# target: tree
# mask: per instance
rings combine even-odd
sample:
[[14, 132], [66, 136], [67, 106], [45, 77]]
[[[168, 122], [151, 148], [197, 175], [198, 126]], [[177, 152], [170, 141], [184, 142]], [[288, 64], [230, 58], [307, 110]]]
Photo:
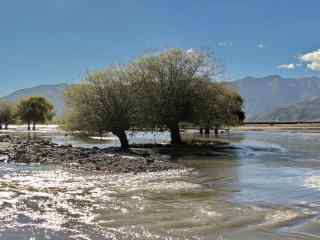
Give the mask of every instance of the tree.
[[96, 72], [88, 75], [83, 83], [77, 86], [73, 86], [66, 91], [66, 101], [69, 108], [69, 119], [67, 119], [67, 123], [71, 129], [92, 132], [96, 132], [100, 134], [104, 132], [111, 132], [119, 138], [122, 150], [127, 151], [129, 147], [126, 131], [135, 124], [136, 115], [135, 104], [135, 99], [132, 93], [132, 89], [126, 69], [122, 67], [113, 67], [106, 70]]
[[37, 129], [36, 128], [36, 124], [39, 123], [44, 123], [47, 121], [51, 120], [54, 115], [53, 109], [53, 105], [46, 99], [42, 97], [33, 96], [24, 100], [21, 100], [17, 107], [17, 114], [22, 121], [28, 124], [28, 130], [32, 129], [31, 128], [31, 123], [33, 126], [33, 130]]
[[100, 118], [101, 114], [93, 111], [99, 109], [97, 105], [98, 101], [93, 97], [95, 97], [94, 92], [92, 86], [86, 83], [87, 84], [81, 84], [70, 87], [65, 91], [65, 98], [68, 110], [65, 116], [65, 127], [69, 130], [73, 131], [82, 130], [86, 131], [89, 133], [102, 133], [104, 130], [104, 124], [103, 119]]
[[220, 72], [220, 67], [208, 53], [194, 50], [185, 51], [178, 49], [172, 49], [160, 54], [143, 57], [125, 67], [114, 67], [89, 74], [81, 84], [69, 88], [66, 92], [66, 101], [69, 108], [66, 125], [69, 129], [97, 133], [111, 132], [119, 138], [122, 150], [127, 151], [129, 147], [126, 131], [133, 127], [168, 128], [171, 134], [171, 144], [181, 144], [180, 127], [181, 123], [195, 123], [203, 125], [207, 128], [213, 125], [231, 123], [236, 113], [242, 109], [242, 100], [240, 96], [212, 82]]
[[1, 128], [2, 130], [3, 124], [5, 129], [8, 129], [8, 125], [14, 122], [15, 118], [15, 105], [12, 103], [4, 101], [1, 101], [0, 104], [0, 130]]
[[218, 133], [218, 129], [222, 126], [233, 126], [239, 124], [244, 120], [245, 116], [243, 110], [243, 100], [241, 96], [236, 91], [229, 88], [221, 84], [215, 83], [210, 83], [197, 90], [197, 106], [194, 113], [195, 119], [194, 119], [200, 126], [202, 128], [206, 129], [205, 133], [208, 134], [210, 133], [210, 128], [214, 127], [216, 135]]
[[185, 51], [178, 49], [171, 49], [158, 55], [148, 56], [142, 58], [129, 66], [129, 71], [133, 80], [133, 86], [136, 90], [140, 109], [139, 113], [143, 116], [143, 121], [154, 126], [165, 126], [171, 131], [171, 144], [181, 144], [180, 127], [181, 122], [192, 122], [196, 100], [195, 90], [211, 80], [217, 75], [219, 69], [212, 56], [204, 52], [192, 50]]

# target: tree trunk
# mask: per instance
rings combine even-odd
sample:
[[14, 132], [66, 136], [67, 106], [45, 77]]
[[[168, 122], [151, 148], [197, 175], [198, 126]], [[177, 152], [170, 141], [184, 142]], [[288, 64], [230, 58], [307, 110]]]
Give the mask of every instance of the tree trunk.
[[174, 127], [170, 128], [171, 142], [171, 144], [178, 145], [182, 144], [181, 136], [180, 134], [180, 130], [178, 124]]
[[37, 130], [36, 129], [36, 124], [37, 123], [33, 122], [33, 131]]
[[112, 131], [112, 133], [118, 137], [120, 141], [121, 145], [121, 150], [125, 152], [127, 152], [129, 149], [129, 145], [128, 141], [127, 136], [124, 130], [118, 130], [116, 131]]
[[8, 130], [8, 123], [5, 123], [5, 130]]
[[2, 130], [3, 129], [2, 124], [0, 121], [0, 130]]
[[208, 127], [206, 128], [205, 129], [205, 135], [210, 135], [210, 128]]
[[218, 126], [215, 126], [215, 135], [219, 135], [219, 130]]
[[27, 124], [27, 128], [29, 132], [31, 129], [30, 124], [32, 123], [28, 122]]
[[99, 132], [99, 138], [101, 142], [102, 140], [103, 133], [102, 130], [97, 131]]
[[203, 135], [203, 128], [200, 128], [199, 131], [200, 135]]

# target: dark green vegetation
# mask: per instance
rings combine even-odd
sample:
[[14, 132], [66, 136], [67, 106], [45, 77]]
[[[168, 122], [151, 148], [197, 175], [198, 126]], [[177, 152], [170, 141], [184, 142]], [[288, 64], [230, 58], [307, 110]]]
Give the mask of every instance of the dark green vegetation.
[[9, 102], [5, 101], [0, 101], [0, 129], [8, 129], [9, 124], [20, 123], [27, 123], [28, 130], [31, 130], [31, 123], [33, 126], [34, 131], [37, 123], [46, 123], [47, 121], [51, 121], [54, 115], [53, 109], [55, 108], [53, 106], [46, 98], [37, 96], [33, 96], [25, 99], [20, 100], [18, 103]]
[[66, 119], [66, 125], [69, 129], [103, 134], [110, 131], [119, 138], [122, 150], [127, 151], [129, 147], [126, 133], [128, 129], [139, 128], [168, 129], [171, 134], [171, 143], [177, 145], [182, 144], [180, 133], [180, 126], [184, 123], [191, 123], [206, 129], [219, 126], [239, 124], [244, 116], [242, 109], [243, 102], [241, 96], [235, 91], [229, 89], [222, 85], [213, 82], [219, 72], [219, 68], [210, 54], [199, 51], [185, 51], [178, 49], [172, 49], [157, 55], [145, 56], [126, 66], [117, 66], [89, 74], [81, 84], [68, 89], [66, 93], [66, 99], [69, 109]]
[[0, 129], [8, 129], [8, 125], [14, 123], [15, 121], [16, 115], [15, 117], [16, 112], [15, 105], [12, 103], [3, 101], [1, 102], [0, 103]]
[[53, 105], [44, 98], [42, 97], [38, 97], [34, 96], [24, 100], [21, 100], [19, 104], [17, 106], [17, 114], [21, 121], [28, 124], [28, 129], [29, 131], [32, 123], [33, 129], [34, 131], [36, 128], [36, 124], [39, 123], [44, 123], [49, 120], [51, 120], [54, 115], [53, 109]]
[[242, 110], [243, 106], [243, 99], [238, 93], [231, 89], [224, 87], [220, 84], [210, 84], [205, 88], [199, 88], [197, 94], [198, 98], [196, 102], [195, 113], [196, 119], [198, 120], [197, 123], [201, 128], [205, 129], [205, 133], [209, 133], [211, 127], [215, 127], [215, 133], [218, 134], [218, 129], [224, 126], [234, 126], [245, 120], [245, 114]]

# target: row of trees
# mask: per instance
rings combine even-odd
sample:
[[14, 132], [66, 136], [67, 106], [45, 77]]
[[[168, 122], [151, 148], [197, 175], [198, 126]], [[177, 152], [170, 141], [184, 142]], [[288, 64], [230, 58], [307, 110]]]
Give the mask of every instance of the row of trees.
[[186, 51], [178, 49], [171, 49], [160, 54], [143, 57], [125, 66], [116, 66], [100, 71], [89, 74], [81, 84], [69, 88], [66, 92], [66, 101], [69, 108], [67, 119], [67, 127], [71, 129], [98, 133], [111, 132], [118, 137], [121, 143], [122, 150], [128, 150], [127, 130], [138, 127], [143, 128], [166, 128], [170, 131], [172, 144], [181, 144], [180, 127], [181, 123], [192, 123], [207, 129], [218, 126], [239, 124], [244, 118], [242, 97], [236, 92], [214, 81], [220, 70], [212, 56], [205, 52], [192, 50]]
[[21, 100], [18, 104], [14, 103], [5, 101], [0, 101], [0, 129], [8, 129], [8, 124], [13, 124], [19, 122], [26, 123], [28, 127], [28, 130], [31, 130], [31, 125], [34, 131], [37, 123], [43, 123], [49, 120], [51, 120], [54, 115], [53, 109], [53, 105], [49, 101], [42, 97], [38, 97], [34, 96], [36, 97], [32, 97], [25, 99]]

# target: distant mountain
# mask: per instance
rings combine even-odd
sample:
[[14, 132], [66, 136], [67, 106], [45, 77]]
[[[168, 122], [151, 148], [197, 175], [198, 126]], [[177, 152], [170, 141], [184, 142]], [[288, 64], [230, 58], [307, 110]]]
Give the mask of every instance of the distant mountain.
[[[225, 83], [228, 85], [239, 90], [245, 101], [245, 109], [248, 120], [266, 121], [271, 120], [287, 121], [300, 119], [307, 120], [314, 120], [317, 116], [317, 102], [313, 102], [320, 98], [320, 78], [316, 77], [294, 78], [285, 78], [275, 75], [263, 77], [262, 78], [248, 77], [231, 82]], [[68, 87], [68, 84], [57, 84], [55, 85], [41, 85], [36, 87], [19, 90], [1, 99], [12, 101], [16, 101], [22, 98], [32, 96], [42, 96], [48, 98], [54, 105], [57, 116], [62, 116], [65, 105], [63, 99], [64, 90]], [[311, 114], [311, 111], [315, 112], [315, 115]], [[296, 110], [298, 113], [291, 112]], [[306, 111], [302, 111], [305, 107]]]
[[259, 114], [251, 119], [253, 121], [277, 121], [281, 122], [286, 121], [319, 121], [320, 119], [320, 97], [314, 99], [300, 102], [289, 106], [288, 107], [278, 108], [268, 113]]
[[[260, 78], [248, 77], [229, 83], [231, 85], [239, 90], [245, 101], [246, 112], [249, 119], [253, 118], [257, 115], [273, 111], [273, 110], [286, 107], [299, 102], [313, 99], [316, 97], [320, 97], [320, 78], [316, 77], [294, 78], [285, 78], [276, 75], [273, 75]], [[265, 115], [261, 115], [260, 118]]]
[[40, 96], [45, 97], [50, 101], [51, 101], [54, 106], [55, 112], [58, 117], [63, 115], [64, 109], [65, 103], [64, 105], [63, 97], [65, 89], [70, 85], [67, 84], [58, 84], [54, 85], [42, 85], [30, 88], [23, 89], [16, 91], [9, 95], [1, 98], [1, 100], [11, 101], [13, 102], [18, 101], [21, 99], [32, 96]]

